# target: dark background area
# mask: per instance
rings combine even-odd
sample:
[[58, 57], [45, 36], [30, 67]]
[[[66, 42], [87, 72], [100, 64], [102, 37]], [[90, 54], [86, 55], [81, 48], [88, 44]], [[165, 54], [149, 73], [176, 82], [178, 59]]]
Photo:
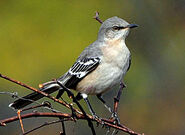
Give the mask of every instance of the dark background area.
[[[100, 16], [102, 20], [106, 19], [113, 16], [118, 16], [124, 19], [130, 23], [135, 23], [141, 26], [136, 29], [132, 30], [126, 42], [132, 54], [132, 64], [130, 69], [125, 78], [125, 82], [127, 86], [121, 98], [121, 102], [119, 108], [119, 115], [122, 123], [135, 130], [141, 133], [143, 132], [147, 135], [181, 135], [185, 134], [185, 109], [184, 105], [185, 101], [185, 59], [185, 19], [184, 15], [185, 11], [185, 0], [165, 0], [161, 1], [157, 0], [140, 1], [136, 0], [119, 0], [115, 1], [107, 0], [102, 0], [86, 1], [82, 0], [74, 1], [70, 0], [66, 1], [62, 0], [45, 1], [39, 0], [0, 0], [0, 73], [4, 74], [11, 77], [26, 83], [36, 88], [39, 84], [60, 76], [68, 70], [82, 50], [96, 39], [100, 24], [96, 21], [92, 19], [96, 10], [100, 12]], [[0, 120], [17, 114], [16, 112], [9, 108], [8, 104], [15, 100], [11, 96], [5, 95], [0, 95]], [[89, 134], [90, 131], [85, 121], [78, 121], [77, 123], [69, 122], [67, 125], [67, 134]], [[21, 96], [31, 92], [7, 81], [0, 79], [0, 91], [17, 92]], [[3, 135], [12, 135], [21, 133], [19, 122], [14, 122], [4, 127], [0, 127], [0, 133]], [[59, 134], [60, 128], [60, 123], [42, 128], [32, 133], [42, 135]], [[99, 116], [104, 117], [109, 117], [110, 115], [100, 102], [96, 101], [96, 97], [91, 96], [90, 99], [94, 108]], [[30, 129], [46, 121], [53, 120], [46, 118], [31, 118], [23, 121], [26, 130]], [[111, 99], [115, 94], [117, 89], [107, 93], [105, 97], [109, 104], [113, 104], [113, 98]], [[105, 134], [106, 130], [99, 128], [96, 129], [98, 134]], [[56, 109], [67, 111], [62, 106], [55, 105]], [[64, 99], [69, 100], [65, 94]]]

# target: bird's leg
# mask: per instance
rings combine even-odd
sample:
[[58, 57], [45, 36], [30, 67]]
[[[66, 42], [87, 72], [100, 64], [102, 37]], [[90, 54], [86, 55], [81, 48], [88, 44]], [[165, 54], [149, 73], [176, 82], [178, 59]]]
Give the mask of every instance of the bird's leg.
[[122, 81], [120, 84], [120, 87], [116, 97], [114, 97], [114, 107], [112, 115], [112, 117], [117, 124], [120, 124], [120, 121], [117, 114], [118, 106], [119, 101], [122, 93], [123, 88], [127, 87], [126, 86]]
[[[92, 106], [91, 106], [86, 94], [83, 95], [82, 93], [78, 93], [76, 97], [76, 98], [78, 101], [82, 99], [84, 99], [86, 103], [88, 106], [89, 110], [91, 113], [94, 119], [99, 119], [100, 120], [102, 125], [104, 125], [104, 123], [101, 119], [101, 118], [98, 117], [92, 108]], [[97, 123], [97, 127], [98, 125], [100, 123]]]
[[84, 110], [78, 101], [75, 97], [73, 93], [66, 87], [60, 83], [60, 82], [56, 80], [56, 83], [67, 92], [67, 95], [70, 96], [68, 97], [73, 99], [73, 102], [75, 102], [83, 114], [87, 121], [89, 126], [91, 129], [93, 135], [96, 135], [96, 132], [95, 132], [93, 124], [90, 118], [89, 118]]
[[88, 99], [88, 98], [87, 94], [82, 93], [81, 95], [84, 100], [86, 103], [88, 107], [90, 112], [92, 115], [94, 119], [99, 119], [99, 118], [96, 114], [92, 108], [92, 107]]
[[60, 88], [58, 93], [56, 97], [58, 99], [63, 95], [64, 91], [64, 89], [62, 88]]
[[57, 99], [61, 98], [64, 102], [70, 106], [72, 113], [72, 117], [74, 121], [76, 117], [76, 116], [75, 112], [73, 108], [72, 104], [69, 104], [65, 101], [64, 100], [61, 96], [62, 96], [65, 91], [64, 88], [60, 88], [58, 93], [56, 97]]
[[74, 122], [76, 122], [77, 115], [76, 114], [75, 110], [73, 108], [72, 104], [69, 104], [71, 109], [72, 119], [73, 117]]
[[104, 105], [107, 110], [111, 113], [113, 113], [113, 112], [110, 106], [107, 105], [101, 94], [98, 94], [97, 97]]
[[82, 97], [81, 93], [78, 93], [76, 97], [75, 98], [79, 101], [84, 98]]

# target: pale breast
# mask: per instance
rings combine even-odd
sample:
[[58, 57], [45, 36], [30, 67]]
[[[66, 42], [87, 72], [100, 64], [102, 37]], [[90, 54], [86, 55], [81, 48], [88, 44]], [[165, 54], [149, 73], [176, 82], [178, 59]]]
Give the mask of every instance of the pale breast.
[[105, 60], [107, 63], [111, 63], [120, 68], [121, 70], [122, 68], [125, 72], [125, 67], [127, 70], [129, 62], [130, 52], [126, 45], [124, 40], [117, 40], [115, 41], [109, 42], [107, 46], [103, 47], [102, 46], [102, 51], [104, 55]]
[[99, 94], [104, 92], [110, 89], [117, 84], [119, 84], [123, 77], [126, 72], [129, 65], [129, 59], [130, 53], [124, 42], [120, 42], [119, 44], [114, 45], [104, 46], [100, 49], [102, 49], [103, 56], [101, 62], [101, 64], [92, 72], [86, 76], [83, 80], [78, 83], [77, 87], [77, 91], [88, 94]]

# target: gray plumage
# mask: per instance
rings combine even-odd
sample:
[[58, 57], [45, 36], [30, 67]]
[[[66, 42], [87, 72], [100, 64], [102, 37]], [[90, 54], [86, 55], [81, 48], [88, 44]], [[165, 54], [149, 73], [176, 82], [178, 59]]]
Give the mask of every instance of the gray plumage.
[[[116, 17], [112, 17], [104, 21], [99, 30], [97, 40], [83, 50], [83, 51], [77, 59], [73, 66], [62, 76], [58, 79], [62, 84], [71, 89], [73, 89], [81, 93], [94, 95], [101, 94], [110, 89], [114, 86], [120, 83], [128, 69], [130, 64], [130, 52], [126, 46], [125, 42], [125, 38], [126, 38], [129, 32], [130, 28], [136, 27], [136, 25], [130, 24], [124, 20], [120, 18]], [[41, 90], [47, 93], [51, 93], [56, 91], [61, 88], [53, 81], [49, 81], [51, 82], [44, 83]], [[17, 110], [31, 103], [22, 99], [18, 99], [13, 103], [9, 105]], [[37, 93], [32, 93], [22, 98], [30, 99], [35, 101], [43, 97], [43, 96]], [[60, 94], [58, 94], [59, 99]]]

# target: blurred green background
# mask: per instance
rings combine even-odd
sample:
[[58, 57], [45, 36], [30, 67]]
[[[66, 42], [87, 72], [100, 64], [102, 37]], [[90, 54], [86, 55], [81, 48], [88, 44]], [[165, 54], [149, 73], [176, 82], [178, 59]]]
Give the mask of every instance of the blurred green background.
[[[185, 24], [185, 0], [150, 0], [146, 1], [134, 0], [118, 0], [114, 1], [108, 0], [96, 0], [90, 1], [80, 0], [76, 1], [54, 0], [0, 0], [0, 73], [7, 75], [35, 87], [40, 83], [59, 77], [68, 70], [82, 50], [96, 39], [100, 24], [96, 21], [92, 19], [96, 10], [100, 12], [100, 16], [102, 20], [106, 19], [113, 16], [118, 16], [126, 20], [131, 23], [135, 23], [141, 25], [136, 29], [132, 30], [126, 42], [132, 54], [132, 63], [130, 71], [126, 74], [125, 81], [127, 87], [124, 91], [119, 108], [119, 115], [122, 123], [138, 132], [148, 135], [185, 135], [185, 84]], [[0, 120], [17, 114], [11, 109], [7, 107], [14, 99], [7, 95], [0, 95]], [[90, 132], [85, 121], [78, 121], [77, 123], [69, 122], [67, 125], [67, 134], [89, 134]], [[0, 91], [18, 92], [20, 96], [31, 92], [7, 81], [0, 79]], [[0, 127], [0, 134], [5, 135], [12, 135], [21, 133], [19, 122], [14, 122], [4, 127]], [[59, 134], [61, 124], [57, 124], [43, 128], [31, 133], [34, 134], [42, 135]], [[110, 115], [95, 97], [90, 96], [90, 99], [94, 108], [99, 116], [104, 117], [109, 117]], [[37, 126], [45, 121], [50, 121], [53, 119], [41, 118], [33, 118], [24, 120], [25, 129], [27, 130]], [[109, 104], [113, 104], [113, 100], [109, 98], [114, 96], [116, 91], [111, 91], [105, 95], [105, 99], [109, 100]], [[96, 128], [98, 134], [106, 134], [106, 129]], [[57, 109], [61, 111], [66, 109], [58, 105]], [[68, 100], [65, 94], [64, 99]], [[119, 134], [125, 134], [120, 132]]]

